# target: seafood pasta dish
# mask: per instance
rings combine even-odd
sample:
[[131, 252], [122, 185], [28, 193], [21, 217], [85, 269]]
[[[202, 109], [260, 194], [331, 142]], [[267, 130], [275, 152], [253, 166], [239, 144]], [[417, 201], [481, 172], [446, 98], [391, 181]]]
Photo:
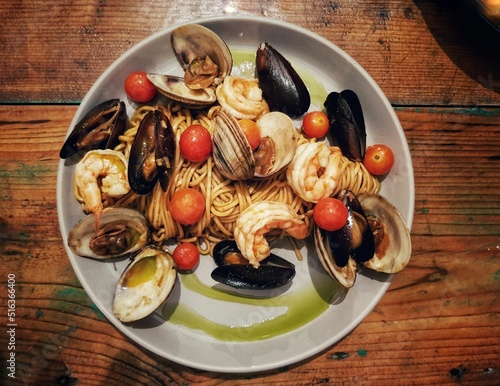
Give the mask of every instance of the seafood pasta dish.
[[61, 149], [60, 158], [74, 160], [73, 194], [81, 205], [84, 216], [69, 233], [67, 244], [76, 255], [96, 260], [130, 259], [130, 263], [122, 274], [113, 299], [113, 314], [123, 322], [133, 322], [148, 316], [167, 300], [179, 274], [186, 275], [196, 271], [200, 258], [212, 258], [216, 264], [211, 276], [214, 280], [232, 288], [256, 291], [285, 286], [295, 275], [295, 265], [271, 252], [273, 242], [284, 238], [290, 242], [300, 264], [301, 256], [297, 243], [308, 238], [314, 239], [315, 252], [325, 272], [345, 290], [353, 286], [360, 267], [392, 275], [404, 268], [412, 255], [408, 228], [396, 208], [378, 193], [395, 160], [391, 149], [383, 143], [366, 147], [366, 131], [362, 105], [355, 92], [347, 89], [329, 92], [317, 107], [312, 103], [310, 91], [295, 67], [270, 43], [262, 42], [255, 52], [251, 71], [235, 74], [233, 53], [223, 40], [209, 29], [196, 23], [177, 27], [172, 33], [171, 46], [185, 76], [135, 71], [128, 76], [124, 86], [128, 97], [138, 108], [128, 117], [123, 100], [108, 99], [91, 109], [73, 129]]

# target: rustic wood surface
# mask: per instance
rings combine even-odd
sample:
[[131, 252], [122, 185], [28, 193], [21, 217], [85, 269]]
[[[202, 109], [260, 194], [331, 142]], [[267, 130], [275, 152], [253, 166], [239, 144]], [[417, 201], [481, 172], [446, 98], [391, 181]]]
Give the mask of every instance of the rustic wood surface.
[[[180, 1], [126, 0], [72, 1], [38, 0], [19, 2], [1, 1], [0, 46], [3, 55], [0, 61], [0, 326], [0, 384], [58, 385], [84, 385], [245, 384], [329, 384], [500, 385], [500, 38], [477, 21], [471, 12], [463, 12], [456, 2], [352, 0], [324, 1], [292, 0]], [[332, 347], [303, 362], [261, 374], [224, 374], [198, 371], [161, 359], [122, 335], [98, 310], [81, 286], [67, 258], [59, 230], [56, 205], [56, 182], [59, 150], [77, 106], [95, 80], [122, 53], [151, 34], [182, 21], [220, 14], [255, 14], [291, 22], [315, 32], [342, 48], [366, 69], [392, 102], [409, 142], [415, 174], [415, 215], [412, 230], [413, 254], [409, 266], [396, 277], [389, 290], [376, 307], [354, 331]], [[16, 275], [16, 380], [8, 379], [6, 365], [9, 342], [7, 312], [8, 274]]]

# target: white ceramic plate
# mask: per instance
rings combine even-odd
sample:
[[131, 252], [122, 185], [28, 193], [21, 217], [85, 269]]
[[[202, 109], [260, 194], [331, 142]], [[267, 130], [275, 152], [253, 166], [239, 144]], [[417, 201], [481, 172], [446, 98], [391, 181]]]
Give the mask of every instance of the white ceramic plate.
[[[200, 369], [221, 372], [256, 372], [282, 367], [308, 358], [328, 348], [353, 330], [375, 306], [388, 288], [393, 278], [389, 275], [360, 273], [354, 287], [343, 297], [336, 296], [326, 310], [312, 320], [285, 333], [263, 340], [245, 341], [246, 327], [269, 323], [271, 333], [277, 333], [269, 320], [287, 313], [287, 304], [248, 305], [211, 299], [190, 290], [178, 282], [167, 302], [186, 305], [211, 323], [226, 326], [228, 333], [243, 341], [225, 341], [217, 339], [198, 329], [190, 328], [163, 319], [160, 312], [132, 325], [124, 325], [112, 315], [111, 306], [115, 285], [127, 262], [101, 262], [76, 256], [67, 248], [69, 259], [80, 281], [92, 300], [102, 312], [119, 330], [138, 344], [159, 355], [181, 364]], [[357, 93], [363, 107], [367, 127], [368, 143], [382, 142], [390, 146], [395, 154], [396, 163], [383, 184], [381, 193], [398, 208], [410, 227], [414, 209], [414, 182], [410, 155], [403, 131], [391, 106], [383, 93], [370, 76], [348, 55], [330, 42], [306, 30], [278, 20], [252, 16], [232, 17], [225, 16], [194, 21], [211, 29], [224, 39], [231, 49], [255, 50], [261, 42], [267, 41], [282, 53], [293, 65], [317, 79], [328, 92], [352, 89]], [[170, 28], [147, 38], [115, 61], [101, 76], [86, 95], [72, 122], [71, 128], [94, 106], [107, 99], [118, 98], [127, 101], [123, 88], [125, 76], [136, 69], [152, 72], [179, 73], [180, 69], [170, 48]], [[297, 273], [292, 285], [275, 300], [290, 294], [307, 303], [307, 290], [313, 289], [313, 280], [324, 287], [334, 283], [322, 272], [310, 243], [303, 246], [304, 261], [299, 262], [284, 242], [272, 250], [296, 263]], [[57, 192], [59, 219], [63, 240], [67, 240], [68, 232], [84, 216], [72, 193], [73, 166], [62, 160], [59, 166]], [[203, 259], [195, 274], [208, 286], [215, 284], [209, 276], [214, 266], [210, 258]], [[129, 115], [136, 107], [127, 102]], [[241, 326], [240, 330], [233, 331], [232, 326]]]

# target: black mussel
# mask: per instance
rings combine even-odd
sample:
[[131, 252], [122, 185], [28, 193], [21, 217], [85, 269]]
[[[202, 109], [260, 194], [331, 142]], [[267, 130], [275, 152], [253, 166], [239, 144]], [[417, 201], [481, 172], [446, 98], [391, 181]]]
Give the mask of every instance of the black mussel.
[[156, 109], [150, 111], [144, 116], [132, 145], [129, 159], [128, 172], [129, 183], [132, 190], [136, 193], [142, 195], [149, 193], [159, 180], [163, 191], [167, 190], [173, 168], [173, 164], [175, 155], [175, 136], [170, 121], [161, 110]]
[[226, 240], [218, 243], [214, 248], [214, 259], [218, 267], [212, 271], [211, 276], [215, 281], [235, 288], [256, 290], [271, 289], [280, 287], [290, 282], [295, 275], [295, 266], [291, 263], [280, 257], [274, 254], [263, 260], [258, 268], [254, 268], [241, 254], [236, 244], [233, 240]]
[[324, 107], [330, 123], [330, 133], [337, 143], [343, 154], [352, 161], [362, 161], [366, 150], [366, 131], [364, 118], [362, 108], [359, 100], [355, 92], [351, 90], [345, 90], [339, 93], [337, 92], [331, 92], [327, 97], [324, 103]]
[[350, 190], [343, 190], [338, 194], [337, 198], [345, 204], [348, 210], [348, 218], [344, 227], [337, 231], [327, 232], [326, 239], [329, 244], [332, 255], [336, 265], [340, 267], [345, 267], [351, 258], [358, 263], [362, 263], [368, 261], [374, 256], [375, 250], [375, 244], [373, 234], [365, 214], [356, 196]]
[[264, 42], [258, 47], [256, 55], [256, 70], [259, 81], [259, 85], [263, 92], [263, 95], [268, 104], [271, 111], [279, 111], [288, 115], [293, 118], [298, 117], [305, 113], [309, 108], [311, 99], [307, 88], [303, 81], [295, 70], [291, 65], [279, 52], [266, 42]]
[[70, 157], [80, 151], [87, 151], [97, 149], [111, 149], [118, 144], [118, 138], [126, 128], [128, 120], [124, 103], [117, 99], [112, 99], [101, 103], [89, 111], [75, 126], [63, 145], [60, 151], [60, 158], [65, 159]]

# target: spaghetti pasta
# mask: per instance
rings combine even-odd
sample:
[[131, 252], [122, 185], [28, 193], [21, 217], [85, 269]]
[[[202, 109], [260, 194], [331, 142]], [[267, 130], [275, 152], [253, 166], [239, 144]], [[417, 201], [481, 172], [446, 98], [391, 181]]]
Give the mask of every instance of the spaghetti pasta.
[[[127, 206], [136, 208], [144, 214], [154, 229], [153, 242], [158, 243], [174, 238], [181, 242], [189, 241], [195, 243], [202, 254], [210, 254], [214, 244], [222, 240], [234, 237], [234, 231], [239, 214], [254, 202], [265, 201], [274, 201], [288, 204], [310, 227], [313, 204], [305, 201], [297, 195], [287, 181], [285, 170], [269, 178], [257, 178], [244, 181], [234, 181], [226, 179], [215, 167], [212, 156], [203, 162], [194, 163], [184, 159], [177, 145], [174, 166], [168, 191], [164, 192], [158, 183], [148, 195], [141, 196], [131, 192], [116, 200], [108, 201], [105, 205]], [[140, 106], [130, 120], [129, 127], [120, 138], [120, 143], [114, 150], [122, 152], [128, 160], [131, 147], [141, 121], [148, 112], [156, 108], [162, 109], [170, 121], [178, 144], [181, 133], [190, 125], [199, 124], [204, 126], [212, 135], [215, 127], [214, 117], [220, 107], [216, 106], [207, 111], [199, 111], [193, 112], [175, 103], [171, 103], [166, 106]], [[185, 187], [198, 189], [206, 197], [206, 208], [204, 216], [193, 226], [183, 226], [175, 222], [168, 210], [169, 201], [175, 191]], [[356, 194], [363, 191], [378, 192], [379, 182], [366, 171], [361, 163], [354, 163], [343, 157], [341, 163], [342, 177], [337, 190], [350, 189]], [[314, 141], [299, 134], [298, 144]], [[281, 237], [285, 234], [278, 230], [268, 235], [272, 238]]]

